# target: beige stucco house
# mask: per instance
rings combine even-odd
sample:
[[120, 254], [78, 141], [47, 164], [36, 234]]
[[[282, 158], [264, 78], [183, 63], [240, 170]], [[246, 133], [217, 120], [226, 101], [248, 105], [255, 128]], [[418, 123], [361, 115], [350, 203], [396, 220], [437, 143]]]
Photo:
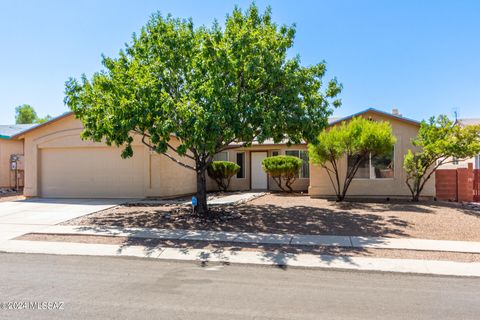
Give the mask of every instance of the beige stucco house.
[[[387, 113], [371, 108], [345, 118], [340, 119], [330, 123], [330, 126], [334, 126], [349, 120], [355, 116], [360, 116], [376, 121], [387, 121], [391, 124], [393, 133], [397, 141], [391, 154], [375, 158], [371, 158], [361, 166], [357, 173], [348, 190], [347, 196], [364, 197], [408, 197], [411, 195], [406, 183], [406, 174], [403, 168], [403, 159], [409, 148], [414, 150], [411, 140], [416, 136], [419, 128], [419, 122], [403, 117], [397, 112]], [[335, 193], [328, 176], [326, 170], [318, 166], [310, 164], [310, 178], [309, 195], [314, 196], [334, 196]], [[425, 197], [431, 197], [435, 196], [435, 177], [433, 176], [427, 183], [422, 194]], [[345, 157], [340, 164], [340, 171], [342, 176], [345, 177], [348, 164], [348, 159]]]
[[[120, 158], [121, 149], [81, 139], [80, 134], [84, 128], [82, 124], [71, 112], [22, 133], [15, 137], [25, 143], [25, 183], [24, 194], [29, 197], [64, 197], [129, 198], [152, 197], [168, 197], [194, 193], [196, 189], [196, 177], [194, 172], [175, 163], [165, 156], [151, 152], [141, 142], [141, 137], [137, 137], [133, 142], [134, 156], [128, 159]], [[231, 190], [247, 190], [251, 189], [266, 190], [275, 190], [278, 186], [261, 170], [261, 162], [265, 157], [277, 154], [290, 154], [306, 157], [306, 145], [287, 146], [279, 144], [267, 143], [248, 148], [232, 145], [230, 149], [216, 155], [216, 159], [224, 159], [238, 163], [241, 167], [239, 174], [231, 179]], [[308, 172], [309, 168], [307, 159], [294, 188], [298, 190], [307, 190], [309, 185]], [[217, 187], [211, 179], [208, 183], [209, 190], [213, 190]], [[172, 144], [177, 143], [173, 137]]]
[[[23, 140], [12, 139], [12, 137], [34, 126], [30, 124], [26, 125], [0, 125], [0, 188], [11, 188], [16, 186], [15, 177], [15, 171], [12, 169], [10, 160], [12, 155], [17, 155], [21, 157], [23, 154]], [[23, 186], [23, 164], [20, 160], [18, 163], [19, 167], [17, 168], [20, 172], [17, 171], [17, 182], [19, 186]]]
[[[196, 189], [196, 177], [194, 172], [177, 164], [165, 156], [152, 152], [141, 143], [141, 137], [136, 137], [133, 144], [134, 156], [128, 159], [120, 158], [121, 149], [89, 141], [84, 141], [79, 137], [84, 125], [71, 113], [67, 113], [46, 123], [16, 135], [16, 139], [24, 141], [25, 164], [25, 183], [24, 194], [29, 197], [130, 198], [153, 197], [169, 197], [194, 193]], [[262, 170], [261, 163], [265, 157], [277, 155], [288, 155], [297, 156], [305, 161], [293, 188], [298, 191], [308, 191], [313, 196], [328, 196], [333, 195], [330, 183], [322, 169], [309, 163], [306, 144], [288, 146], [267, 141], [262, 144], [255, 143], [249, 148], [232, 144], [229, 149], [216, 155], [216, 160], [227, 160], [240, 164], [241, 171], [231, 179], [230, 190], [278, 190], [275, 182]], [[408, 148], [412, 148], [410, 141], [416, 135], [419, 126], [418, 122], [394, 115], [370, 109], [356, 115], [390, 122], [397, 139], [392, 161], [392, 171], [382, 169], [382, 177], [366, 175], [369, 168], [360, 169], [363, 175], [354, 181], [349, 191], [349, 195], [362, 196], [408, 196], [408, 190], [405, 184], [405, 176], [402, 166], [403, 156]], [[427, 186], [424, 194], [434, 196], [433, 182]], [[209, 190], [215, 190], [216, 186], [213, 180], [209, 180], [207, 186]], [[331, 123], [335, 125], [349, 118], [345, 118]], [[342, 165], [347, 166], [347, 158]], [[172, 143], [177, 143], [174, 137]]]

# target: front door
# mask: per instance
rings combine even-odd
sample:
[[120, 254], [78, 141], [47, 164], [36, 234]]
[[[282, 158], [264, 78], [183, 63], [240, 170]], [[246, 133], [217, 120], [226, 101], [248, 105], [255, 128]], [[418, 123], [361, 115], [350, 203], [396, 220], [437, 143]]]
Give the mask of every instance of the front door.
[[251, 152], [251, 188], [259, 190], [266, 190], [268, 187], [267, 174], [263, 171], [262, 166], [262, 161], [268, 156], [267, 152]]

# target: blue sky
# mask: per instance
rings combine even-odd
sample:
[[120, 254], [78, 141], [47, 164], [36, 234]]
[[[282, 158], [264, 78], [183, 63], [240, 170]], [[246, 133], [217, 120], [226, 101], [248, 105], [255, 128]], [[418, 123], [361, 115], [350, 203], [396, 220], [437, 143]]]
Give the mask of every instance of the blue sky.
[[[389, 112], [395, 106], [404, 115], [417, 120], [441, 113], [451, 116], [457, 111], [460, 117], [480, 117], [480, 1], [451, 0], [413, 1], [360, 1], [255, 1], [261, 9], [271, 4], [275, 21], [282, 24], [297, 24], [296, 42], [290, 54], [300, 54], [303, 63], [307, 65], [326, 60], [329, 78], [335, 76], [345, 86], [342, 94], [343, 106], [334, 113], [338, 116], [344, 116], [369, 107], [375, 107]], [[70, 76], [79, 77], [83, 72], [90, 76], [101, 68], [101, 53], [113, 56], [148, 19], [150, 14], [158, 10], [165, 14], [170, 13], [178, 17], [192, 17], [196, 25], [209, 24], [216, 18], [222, 22], [226, 14], [237, 4], [246, 9], [251, 1], [156, 1], [150, 0], [122, 1], [118, 0], [74, 1], [0, 1], [0, 124], [14, 123], [14, 107], [24, 103], [31, 104], [40, 116], [48, 114], [56, 116], [68, 110], [63, 104], [64, 83]]]

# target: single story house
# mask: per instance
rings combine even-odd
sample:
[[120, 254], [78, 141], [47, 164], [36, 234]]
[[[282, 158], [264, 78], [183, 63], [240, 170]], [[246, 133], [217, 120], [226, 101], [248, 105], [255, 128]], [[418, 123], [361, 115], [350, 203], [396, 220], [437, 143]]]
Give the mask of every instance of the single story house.
[[0, 125], [0, 188], [8, 188], [15, 187], [15, 176], [11, 167], [11, 163], [10, 159], [12, 155], [23, 155], [23, 141], [16, 139], [12, 139], [12, 137], [34, 126], [35, 125], [29, 124], [21, 124], [17, 125]]
[[[412, 195], [406, 184], [406, 173], [403, 167], [403, 162], [404, 156], [410, 149], [415, 150], [411, 142], [413, 138], [417, 135], [420, 125], [418, 121], [412, 120], [400, 115], [396, 109], [389, 113], [372, 108], [366, 110], [332, 122], [328, 125], [334, 126], [357, 116], [365, 117], [374, 121], [386, 121], [390, 123], [392, 128], [393, 134], [396, 138], [396, 143], [391, 153], [380, 157], [371, 158], [360, 167], [348, 190], [347, 196], [366, 197], [408, 197]], [[317, 165], [310, 164], [310, 185], [308, 191], [309, 195], [322, 197], [327, 196], [334, 196], [335, 194], [326, 170]], [[425, 197], [435, 197], [435, 177], [433, 176], [427, 183], [421, 195]], [[347, 157], [344, 157], [339, 165], [339, 170], [342, 177], [345, 177], [349, 163]]]
[[[165, 156], [152, 152], [142, 144], [140, 135], [134, 138], [134, 157], [127, 159], [120, 158], [121, 149], [90, 141], [81, 141], [80, 134], [83, 129], [82, 123], [70, 112], [14, 136], [24, 141], [25, 157], [25, 182], [24, 195], [30, 197], [82, 197], [115, 198], [166, 197], [195, 193], [196, 189], [196, 177], [194, 172], [178, 165]], [[300, 191], [308, 191], [313, 196], [327, 196], [332, 195], [329, 179], [322, 174], [322, 169], [309, 163], [306, 144], [295, 145], [277, 144], [270, 141], [261, 144], [255, 143], [247, 148], [240, 145], [233, 145], [227, 150], [216, 155], [215, 159], [235, 162], [241, 166], [241, 171], [231, 180], [231, 190], [277, 190], [277, 184], [262, 171], [261, 162], [266, 157], [276, 155], [293, 155], [305, 160], [293, 189]], [[372, 109], [368, 109], [355, 115], [390, 121], [397, 139], [397, 144], [394, 151], [394, 171], [387, 177], [361, 176], [351, 185], [351, 195], [377, 196], [408, 196], [402, 165], [403, 155], [411, 146], [410, 139], [415, 136], [419, 126], [418, 122]], [[215, 190], [215, 184], [211, 179], [208, 183], [209, 190]], [[424, 194], [434, 196], [434, 190], [428, 187]], [[351, 117], [333, 121], [332, 126]], [[172, 145], [178, 143], [172, 138]]]

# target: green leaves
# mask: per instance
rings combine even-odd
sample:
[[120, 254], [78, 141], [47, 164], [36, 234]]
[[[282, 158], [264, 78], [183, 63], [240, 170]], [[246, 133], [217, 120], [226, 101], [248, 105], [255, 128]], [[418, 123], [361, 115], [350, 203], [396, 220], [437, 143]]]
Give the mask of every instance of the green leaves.
[[416, 137], [412, 142], [417, 149], [415, 151], [409, 150], [408, 154], [404, 157], [404, 168], [407, 173], [407, 177], [406, 182], [412, 193], [412, 200], [417, 201], [426, 183], [434, 172], [440, 165], [450, 162], [452, 157], [463, 159], [472, 157], [480, 153], [480, 125], [462, 126], [455, 123], [443, 114], [437, 117], [432, 117], [427, 121], [422, 121], [419, 131]]
[[318, 143], [309, 145], [310, 158], [314, 164], [324, 165], [328, 162], [336, 160], [338, 161], [341, 157], [346, 156], [360, 155], [362, 156], [371, 154], [372, 156], [384, 154], [390, 152], [397, 139], [392, 135], [392, 129], [389, 123], [383, 121], [379, 122], [366, 119], [362, 117], [356, 117], [351, 120], [330, 128], [320, 133], [318, 137]]
[[292, 156], [284, 156], [278, 155], [280, 156], [274, 156], [265, 158], [262, 162], [262, 166], [265, 172], [274, 177], [285, 175], [298, 175], [298, 173], [301, 168], [302, 164], [302, 160], [296, 157]]
[[302, 159], [292, 156], [287, 156], [279, 155], [265, 158], [262, 162], [262, 167], [265, 172], [270, 175], [280, 188], [282, 191], [287, 191], [282, 184], [284, 181], [289, 192], [294, 190], [290, 187], [296, 179], [302, 166]]
[[213, 161], [207, 168], [207, 172], [210, 177], [216, 181], [218, 186], [220, 190], [227, 191], [230, 183], [230, 179], [240, 170], [240, 166], [235, 163], [227, 161]]
[[154, 14], [150, 20], [116, 58], [103, 57], [104, 70], [94, 74], [90, 80], [83, 76], [80, 81], [73, 79], [67, 80], [65, 102], [83, 122], [85, 129], [83, 138], [126, 147], [125, 156], [130, 156], [130, 137], [135, 133], [145, 137], [144, 142], [153, 150], [164, 153], [173, 134], [181, 141], [177, 150], [180, 155], [192, 154], [199, 160], [210, 162], [214, 154], [233, 142], [242, 142], [248, 145], [254, 140], [263, 141], [270, 138], [277, 142], [285, 140], [296, 144], [304, 140], [314, 141], [319, 133], [327, 124], [327, 119], [333, 108], [340, 105], [339, 100], [332, 100], [341, 92], [341, 87], [335, 79], [327, 83], [327, 88], [322, 93], [322, 81], [326, 68], [324, 62], [308, 67], [301, 66], [298, 58], [287, 59], [287, 51], [292, 47], [295, 33], [294, 26], [279, 26], [272, 22], [270, 9], [261, 14], [253, 4], [245, 13], [237, 7], [227, 18], [223, 30], [217, 22], [211, 27], [195, 27], [192, 21]]
[[[349, 186], [357, 171], [360, 164], [371, 156], [372, 158], [378, 155], [382, 155], [390, 153], [397, 139], [393, 136], [391, 125], [387, 122], [383, 121], [378, 122], [361, 117], [354, 117], [352, 120], [343, 122], [339, 125], [334, 126], [320, 133], [315, 144], [309, 144], [309, 156], [312, 163], [322, 166], [326, 170], [339, 201], [343, 200], [348, 190]], [[339, 162], [344, 156], [354, 158], [353, 165], [347, 168], [344, 175], [340, 172], [341, 168]], [[345, 178], [341, 182], [341, 176]]]
[[16, 118], [16, 124], [31, 124], [35, 123], [40, 124], [48, 121], [52, 119], [53, 118], [49, 115], [48, 115], [42, 118], [39, 118], [33, 107], [28, 104], [25, 104], [18, 106], [15, 108]]

